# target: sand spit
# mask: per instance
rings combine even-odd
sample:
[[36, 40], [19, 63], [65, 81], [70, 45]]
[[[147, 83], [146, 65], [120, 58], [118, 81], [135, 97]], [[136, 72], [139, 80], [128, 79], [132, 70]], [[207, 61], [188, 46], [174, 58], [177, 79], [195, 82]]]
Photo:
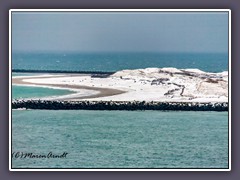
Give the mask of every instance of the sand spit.
[[[13, 78], [11, 82], [15, 85], [37, 86], [43, 87], [54, 88], [58, 89], [59, 88], [64, 89], [68, 89], [76, 92], [76, 93], [69, 95], [62, 96], [56, 97], [51, 97], [47, 99], [56, 100], [72, 100], [79, 99], [100, 97], [111, 96], [123, 93], [125, 92], [120, 90], [115, 89], [105, 88], [101, 88], [88, 86], [73, 84], [66, 84], [62, 83], [56, 84], [52, 83], [48, 83], [48, 80], [52, 78], [64, 78], [69, 77], [67, 78], [76, 77], [80, 77], [85, 75], [74, 75], [69, 76], [67, 75], [63, 76], [59, 76], [51, 75], [52, 76], [42, 77], [35, 76], [33, 77], [21, 77]], [[43, 82], [46, 78], [46, 82], [40, 83], [31, 82], [31, 80], [35, 80], [40, 78]], [[82, 91], [86, 92], [83, 94], [78, 92], [84, 92]], [[30, 82], [26, 81], [30, 79]]]
[[[227, 71], [219, 73], [210, 73], [195, 69], [158, 68], [147, 68], [145, 69], [125, 70], [117, 72], [108, 76], [101, 77], [99, 76], [88, 74], [71, 75], [67, 74], [62, 76], [55, 75], [44, 77], [39, 76], [29, 77], [13, 77], [12, 82], [19, 85], [44, 86], [55, 88], [62, 88], [71, 89], [76, 91], [87, 90], [92, 91], [88, 95], [79, 93], [77, 96], [77, 92], [71, 96], [66, 97], [59, 100], [78, 101], [80, 100], [85, 101], [125, 101], [152, 102], [150, 101], [159, 102], [192, 102], [205, 103], [228, 102], [228, 73]], [[55, 99], [43, 99], [46, 100], [58, 100], [56, 97]]]

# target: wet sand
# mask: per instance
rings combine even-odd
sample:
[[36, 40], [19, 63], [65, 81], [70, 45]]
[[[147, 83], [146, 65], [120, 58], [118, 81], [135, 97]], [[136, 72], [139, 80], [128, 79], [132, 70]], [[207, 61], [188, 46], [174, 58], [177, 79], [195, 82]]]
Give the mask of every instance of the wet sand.
[[56, 84], [38, 83], [26, 82], [22, 80], [33, 79], [37, 79], [42, 78], [40, 79], [55, 77], [55, 78], [60, 77], [65, 77], [82, 76], [80, 75], [65, 75], [63, 76], [57, 76], [37, 77], [32, 77], [16, 78], [12, 78], [12, 84], [21, 85], [35, 85], [40, 86], [57, 87], [62, 88], [77, 89], [81, 89], [98, 91], [98, 93], [93, 95], [82, 96], [76, 97], [78, 96], [70, 97], [63, 100], [79, 100], [89, 98], [96, 98], [100, 97], [111, 96], [120, 94], [125, 93], [125, 91], [109, 88], [104, 88], [85, 86], [78, 85], [62, 84]]

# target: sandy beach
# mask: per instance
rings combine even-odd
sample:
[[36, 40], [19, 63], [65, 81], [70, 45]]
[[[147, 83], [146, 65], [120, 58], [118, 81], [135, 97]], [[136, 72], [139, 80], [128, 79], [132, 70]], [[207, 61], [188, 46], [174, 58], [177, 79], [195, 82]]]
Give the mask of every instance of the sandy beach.
[[16, 85], [39, 86], [44, 87], [70, 89], [77, 92], [70, 95], [59, 97], [56, 99], [65, 100], [71, 100], [73, 101], [78, 100], [111, 101], [150, 101], [173, 102], [228, 102], [228, 72], [214, 73], [209, 73], [201, 71], [197, 69], [187, 69], [165, 68], [148, 68], [144, 69], [128, 70], [119, 71], [107, 77], [95, 77], [88, 74], [56, 75], [57, 74], [30, 76], [26, 77], [18, 76], [12, 78], [12, 83]]

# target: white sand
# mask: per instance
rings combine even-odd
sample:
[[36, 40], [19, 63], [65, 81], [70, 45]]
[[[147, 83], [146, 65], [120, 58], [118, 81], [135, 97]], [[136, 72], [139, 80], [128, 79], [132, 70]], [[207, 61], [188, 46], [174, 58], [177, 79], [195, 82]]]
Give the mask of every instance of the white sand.
[[[91, 87], [116, 89], [125, 91], [127, 92], [121, 94], [110, 96], [90, 98], [86, 98], [85, 100], [124, 101], [148, 101], [191, 102], [228, 102], [228, 72], [216, 73], [208, 73], [195, 69], [187, 69], [165, 68], [148, 68], [144, 69], [128, 70], [119, 71], [107, 78], [93, 78], [89, 75], [69, 76], [69, 75], [58, 77], [57, 75], [45, 76], [33, 76], [36, 78], [30, 79], [24, 79], [23, 81], [37, 85], [38, 84], [43, 84], [48, 85], [55, 84], [71, 85], [87, 86]], [[76, 100], [87, 93], [98, 93], [96, 92], [89, 92], [85, 91], [82, 95], [80, 90], [78, 94], [68, 95]], [[15, 78], [20, 78], [16, 76]]]

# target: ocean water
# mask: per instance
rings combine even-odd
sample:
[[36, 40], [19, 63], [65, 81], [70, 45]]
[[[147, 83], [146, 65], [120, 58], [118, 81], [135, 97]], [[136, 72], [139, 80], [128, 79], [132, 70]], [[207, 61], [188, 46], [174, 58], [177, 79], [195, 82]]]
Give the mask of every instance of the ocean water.
[[12, 99], [27, 98], [37, 98], [46, 97], [57, 96], [70, 94], [74, 93], [73, 91], [62, 89], [56, 89], [40, 87], [36, 87], [22, 86], [14, 86], [13, 84], [12, 89]]
[[83, 71], [116, 71], [126, 69], [133, 69], [153, 67], [157, 67], [161, 68], [164, 67], [187, 68], [196, 68], [208, 72], [220, 72], [228, 70], [228, 54], [220, 53], [132, 53], [116, 53], [110, 52], [112, 53], [13, 53], [12, 58], [12, 63], [13, 69], [45, 70], [60, 70]]
[[33, 76], [40, 75], [42, 74], [36, 73], [20, 73], [12, 72], [12, 77], [21, 76]]
[[30, 110], [24, 111], [14, 110], [12, 113], [12, 152], [18, 152], [39, 154], [43, 155], [51, 152], [58, 155], [67, 152], [66, 158], [59, 159], [47, 158], [12, 158], [12, 167], [15, 168], [228, 168], [228, 112], [204, 112], [158, 111], [87, 111], [83, 110], [75, 111], [62, 110], [58, 111], [40, 110]]

